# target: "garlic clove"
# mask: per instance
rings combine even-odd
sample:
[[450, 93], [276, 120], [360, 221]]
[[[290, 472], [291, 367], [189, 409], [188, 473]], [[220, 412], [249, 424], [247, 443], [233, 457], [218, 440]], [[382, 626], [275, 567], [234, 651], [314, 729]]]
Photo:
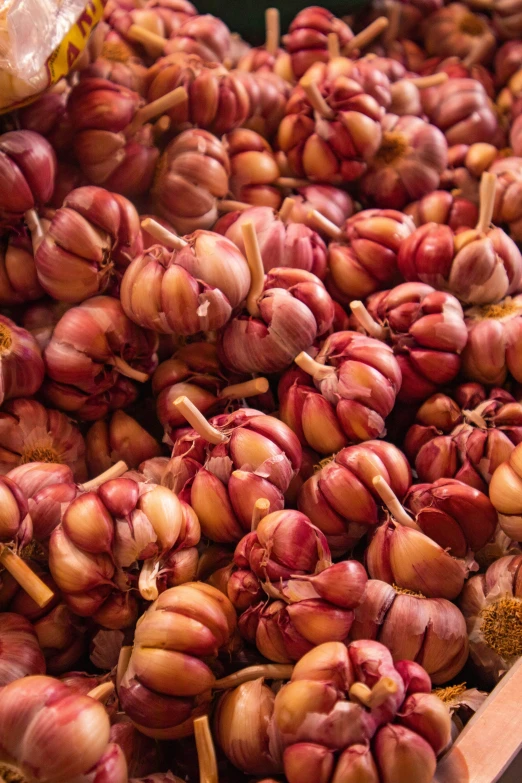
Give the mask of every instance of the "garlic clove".
[[260, 678], [240, 685], [222, 696], [217, 705], [214, 723], [216, 740], [231, 762], [246, 774], [265, 775], [276, 774], [282, 772], [282, 762], [277, 753], [274, 758], [271, 752], [273, 748], [270, 742], [267, 729], [273, 712], [275, 696], [273, 692]]
[[154, 691], [172, 696], [196, 696], [201, 693], [212, 688], [215, 678], [212, 672], [204, 662], [195, 657], [175, 651], [149, 647], [134, 647], [132, 655], [132, 668], [141, 684]]
[[388, 724], [378, 731], [374, 739], [374, 753], [381, 777], [382, 783], [430, 783], [435, 773], [436, 767], [436, 757], [432, 748], [426, 740], [411, 730], [402, 726]]
[[437, 756], [444, 751], [451, 741], [451, 714], [446, 704], [433, 693], [417, 693], [409, 696], [402, 705], [399, 714], [399, 723], [417, 733], [429, 743]]
[[355, 744], [344, 750], [339, 757], [331, 783], [380, 783], [378, 770], [369, 747]]
[[310, 599], [291, 604], [287, 607], [288, 614], [297, 631], [306, 639], [316, 645], [332, 641], [343, 641], [347, 637], [353, 622], [354, 616], [352, 610], [345, 610], [331, 606], [328, 602], [315, 599]]
[[335, 760], [333, 751], [322, 745], [306, 742], [294, 744], [284, 750], [284, 770], [289, 783], [308, 783], [312, 780], [316, 783], [329, 783], [335, 764]]
[[110, 553], [114, 534], [114, 526], [113, 521], [99, 497], [93, 492], [87, 492], [74, 499], [67, 508], [63, 516], [62, 523], [63, 529], [70, 540], [75, 546], [91, 554]]

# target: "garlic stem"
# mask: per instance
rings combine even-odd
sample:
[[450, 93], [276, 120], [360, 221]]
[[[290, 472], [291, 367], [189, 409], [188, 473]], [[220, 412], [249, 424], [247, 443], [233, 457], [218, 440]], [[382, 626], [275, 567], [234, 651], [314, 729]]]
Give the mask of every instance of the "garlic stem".
[[25, 775], [19, 767], [11, 762], [0, 761], [0, 783], [31, 783], [25, 776]]
[[446, 82], [449, 78], [447, 73], [442, 72], [430, 75], [408, 78], [400, 81], [405, 81], [416, 86], [418, 89], [422, 89], [434, 86], [437, 86]]
[[363, 303], [359, 300], [355, 300], [350, 303], [350, 308], [353, 315], [366, 332], [373, 338], [383, 340], [385, 336], [385, 330], [371, 315]]
[[276, 8], [268, 8], [265, 12], [265, 17], [266, 37], [265, 48], [268, 53], [274, 56], [277, 54], [280, 42], [280, 19], [279, 10]]
[[270, 387], [267, 378], [260, 377], [242, 383], [234, 384], [224, 388], [219, 394], [219, 398], [238, 399], [246, 398], [266, 393]]
[[127, 645], [122, 647], [119, 654], [118, 661], [116, 669], [116, 687], [119, 688], [122, 680], [128, 668], [130, 661], [133, 649], [131, 645]]
[[342, 237], [342, 231], [338, 226], [316, 210], [311, 210], [307, 215], [307, 221], [314, 227], [318, 228], [333, 239], [338, 240]]
[[141, 223], [142, 228], [152, 236], [167, 247], [179, 250], [187, 246], [188, 244], [185, 240], [175, 234], [164, 227], [159, 223], [153, 219], [149, 218], [145, 218]]
[[484, 403], [478, 406], [473, 410], [463, 409], [462, 413], [466, 422], [470, 422], [481, 429], [487, 429], [487, 423], [483, 416], [481, 415], [481, 411], [485, 409], [490, 405], [490, 401], [486, 400]]
[[316, 82], [305, 76], [301, 79], [300, 84], [306, 94], [309, 101], [314, 111], [324, 118], [330, 120], [335, 117], [334, 111], [330, 108], [322, 95]]
[[388, 47], [398, 40], [399, 40], [399, 32], [402, 13], [401, 7], [401, 3], [396, 0], [387, 3], [388, 23], [383, 39], [385, 46]]
[[368, 701], [371, 695], [371, 690], [365, 683], [357, 682], [353, 683], [349, 690], [349, 697], [351, 701], [358, 703], [364, 706], [368, 706]]
[[105, 704], [109, 698], [115, 691], [115, 687], [113, 682], [106, 682], [102, 683], [90, 691], [88, 692], [87, 696], [103, 704]]
[[312, 376], [314, 380], [320, 381], [328, 377], [335, 372], [334, 368], [320, 363], [313, 359], [310, 355], [305, 352], [301, 352], [294, 360], [297, 365], [308, 374]]
[[192, 427], [203, 439], [212, 444], [217, 444], [226, 440], [226, 436], [210, 425], [203, 415], [187, 397], [181, 396], [175, 400], [174, 404], [178, 410]]
[[488, 172], [484, 172], [481, 177], [479, 198], [480, 202], [479, 220], [476, 226], [476, 230], [486, 234], [491, 224], [494, 207], [496, 191], [496, 176], [492, 173]]
[[284, 222], [289, 218], [295, 204], [295, 200], [291, 197], [286, 197], [279, 211], [278, 215], [281, 221]]
[[141, 568], [138, 583], [139, 593], [146, 601], [155, 601], [158, 597], [159, 594], [157, 586], [158, 562], [154, 556], [144, 561]]
[[209, 726], [208, 716], [205, 715], [194, 720], [194, 732], [198, 758], [199, 772], [200, 783], [218, 783], [218, 771], [215, 750]]
[[171, 119], [166, 115], [162, 115], [154, 124], [153, 129], [154, 139], [157, 141], [167, 132], [170, 130], [171, 124]]
[[262, 664], [251, 666], [215, 681], [214, 686], [214, 690], [223, 690], [235, 687], [243, 683], [262, 678], [269, 680], [281, 680], [290, 679], [295, 666], [288, 664]]
[[258, 302], [263, 292], [264, 284], [264, 268], [260, 250], [258, 240], [253, 223], [249, 222], [241, 226], [246, 256], [251, 275], [251, 286], [246, 301], [247, 310], [252, 317], [259, 317], [260, 313]]
[[340, 50], [339, 39], [336, 32], [328, 33], [327, 42], [329, 58], [332, 59], [338, 58], [340, 55]]
[[247, 203], [234, 200], [223, 199], [217, 201], [217, 208], [220, 213], [228, 213], [238, 211], [243, 212], [253, 207], [252, 205]]
[[132, 24], [127, 32], [127, 37], [131, 40], [143, 44], [146, 48], [148, 53], [152, 56], [157, 57], [163, 54], [166, 41], [163, 37], [145, 28], [135, 24]]
[[274, 184], [279, 187], [296, 189], [310, 185], [310, 181], [305, 179], [301, 179], [292, 177], [281, 177], [276, 180]]
[[378, 707], [383, 703], [384, 703], [389, 696], [394, 694], [397, 692], [398, 688], [396, 681], [388, 677], [383, 677], [371, 688], [370, 703], [369, 707], [374, 708]]
[[24, 218], [31, 235], [33, 254], [35, 254], [44, 237], [44, 232], [41, 225], [38, 214], [34, 208], [25, 212]]
[[143, 383], [149, 379], [149, 375], [133, 368], [121, 357], [114, 356], [112, 362], [113, 366], [123, 375], [138, 382]]
[[382, 476], [375, 476], [372, 481], [373, 486], [388, 509], [396, 522], [420, 532], [420, 528], [414, 520], [409, 515], [400, 503], [398, 499], [391, 488]]
[[357, 682], [352, 685], [349, 690], [350, 700], [358, 702], [371, 709], [376, 708], [383, 704], [389, 696], [397, 692], [398, 688], [397, 683], [392, 679], [388, 677], [381, 677], [371, 689], [363, 683]]
[[188, 100], [188, 95], [184, 87], [180, 86], [157, 99], [147, 104], [138, 110], [133, 119], [124, 132], [127, 137], [131, 136], [142, 126], [154, 118], [162, 114], [178, 105]]
[[364, 29], [350, 40], [346, 45], [343, 52], [345, 54], [349, 54], [355, 50], [364, 48], [388, 28], [389, 22], [387, 18], [383, 16], [377, 18]]
[[54, 595], [53, 591], [35, 574], [26, 562], [6, 546], [0, 545], [0, 563], [13, 577], [23, 589], [35, 602], [39, 607], [43, 608], [53, 599]]
[[[482, 61], [492, 46], [492, 41], [491, 36], [487, 35], [485, 36], [480, 36], [472, 45], [469, 52], [462, 61], [462, 65], [468, 69]], [[493, 2], [489, 3], [485, 3], [481, 6], [487, 10], [493, 6]]]
[[102, 473], [100, 475], [81, 485], [81, 489], [85, 491], [89, 491], [98, 487], [107, 481], [121, 477], [124, 473], [128, 471], [128, 466], [122, 459]]
[[261, 520], [270, 513], [270, 501], [266, 498], [260, 498], [255, 502], [252, 515], [251, 530], [252, 532], [256, 530]]

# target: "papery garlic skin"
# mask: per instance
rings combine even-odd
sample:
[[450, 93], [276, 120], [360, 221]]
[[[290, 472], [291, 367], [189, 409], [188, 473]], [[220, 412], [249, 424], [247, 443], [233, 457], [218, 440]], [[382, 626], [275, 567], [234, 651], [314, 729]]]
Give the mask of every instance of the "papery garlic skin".
[[[417, 413], [416, 423], [411, 426], [404, 441], [404, 448], [421, 481], [435, 481], [444, 477], [454, 478], [482, 492], [486, 492], [494, 472], [505, 461], [522, 438], [522, 407], [508, 391], [493, 388], [488, 395], [484, 387], [477, 383], [463, 384], [453, 393], [458, 402], [443, 394], [437, 394], [428, 399]], [[465, 388], [469, 390], [469, 395], [464, 393]]]
[[262, 206], [255, 206], [241, 212], [228, 214], [222, 217], [215, 226], [215, 230], [222, 233], [238, 247], [244, 255], [245, 249], [241, 227], [250, 221], [254, 224], [258, 238], [265, 273], [277, 268], [302, 269], [315, 275], [323, 281], [327, 270], [327, 251], [325, 243], [316, 231], [302, 223], [284, 222], [273, 208]]
[[244, 124], [244, 127], [255, 131], [270, 140], [276, 134], [281, 121], [285, 114], [287, 100], [290, 93], [290, 85], [286, 79], [276, 73], [256, 72], [247, 72], [240, 70], [234, 70], [234, 80], [240, 81], [247, 93], [250, 102], [249, 115]]
[[437, 190], [410, 204], [405, 209], [405, 213], [411, 217], [417, 227], [426, 223], [432, 222], [449, 225], [452, 230], [476, 224], [479, 216], [478, 207], [470, 200], [442, 190]]
[[122, 411], [115, 411], [108, 422], [104, 421], [95, 422], [87, 432], [86, 439], [87, 461], [91, 478], [97, 476], [122, 459], [130, 469], [137, 468], [143, 461], [157, 457], [161, 454], [161, 446], [136, 420]]
[[301, 78], [311, 65], [316, 62], [327, 62], [329, 58], [327, 47], [326, 32], [332, 32], [338, 35], [341, 47], [350, 41], [353, 36], [351, 29], [341, 20], [325, 9], [314, 6], [303, 10], [298, 13], [290, 25], [288, 34], [283, 40], [286, 49], [291, 55], [292, 70], [296, 78]]
[[49, 201], [53, 193], [57, 162], [55, 153], [48, 141], [40, 134], [27, 130], [18, 130], [2, 134], [0, 138], [0, 182], [2, 195], [0, 199], [0, 213], [7, 218], [20, 218], [25, 212], [44, 205]]
[[137, 85], [121, 84], [114, 79], [115, 73], [96, 73], [104, 63], [98, 57], [92, 67], [83, 71], [81, 79], [72, 89], [68, 102], [69, 115], [75, 155], [83, 174], [93, 185], [102, 186], [115, 193], [134, 198], [143, 195], [150, 187], [159, 153], [154, 141], [152, 125], [146, 124], [133, 128], [131, 123], [144, 104], [143, 97], [132, 88]]
[[105, 292], [117, 293], [123, 272], [129, 264], [143, 249], [138, 213], [132, 203], [122, 196], [93, 186], [87, 186], [73, 190], [68, 194], [61, 208], [57, 210], [35, 254], [35, 264], [40, 284], [48, 294], [62, 301], [75, 303]]
[[[437, 754], [448, 744], [451, 732], [450, 712], [442, 705], [432, 703], [436, 698], [423, 689], [429, 690], [429, 681], [417, 680], [423, 691], [406, 696], [406, 687], [412, 683], [411, 677], [406, 682], [402, 679], [399, 666], [395, 669], [388, 650], [374, 641], [362, 640], [345, 647], [338, 643], [323, 644], [308, 653], [296, 664], [290, 682], [279, 690], [275, 699], [273, 725], [270, 736], [279, 736], [284, 748], [283, 760], [285, 775], [290, 783], [307, 783], [312, 772], [315, 779], [327, 783], [339, 780], [363, 780], [368, 783], [403, 781], [407, 783], [429, 783], [435, 771]], [[413, 718], [412, 703], [426, 705]], [[415, 730], [402, 724], [403, 718], [407, 724], [409, 714]]]
[[459, 600], [459, 605], [465, 617], [469, 635], [470, 655], [484, 681], [489, 685], [495, 684], [506, 671], [510, 669], [522, 654], [522, 585], [521, 578], [522, 556], [514, 555], [500, 558], [490, 565], [485, 574], [472, 577], [465, 586]]
[[522, 449], [519, 443], [508, 457], [507, 461], [499, 465], [492, 477], [490, 485], [490, 497], [494, 506], [499, 513], [499, 522], [502, 529], [508, 536], [516, 541], [522, 541], [522, 505], [520, 501], [520, 488], [522, 484], [522, 464], [521, 459]]
[[[374, 293], [367, 301], [367, 310], [380, 327], [386, 327], [388, 331], [381, 329], [381, 339], [386, 339], [393, 347], [402, 375], [402, 383], [398, 398], [407, 403], [422, 401], [455, 378], [461, 366], [461, 354], [467, 342], [467, 334], [462, 308], [456, 297], [439, 291], [423, 283], [402, 283], [391, 290]], [[402, 242], [399, 252], [399, 263], [405, 247], [418, 231], [426, 227], [421, 227]]]
[[[90, 697], [73, 695], [67, 686], [49, 677], [33, 676], [18, 680], [3, 688], [0, 709], [0, 760], [13, 765], [33, 780], [52, 781], [56, 783], [65, 783], [91, 771], [110, 749], [109, 742], [110, 724], [104, 706]], [[125, 778], [120, 775], [116, 779], [117, 783], [123, 783]]]
[[317, 367], [317, 375], [313, 377], [299, 370], [291, 369], [280, 379], [279, 387], [280, 409], [281, 418], [296, 432], [303, 446], [307, 446], [322, 455], [332, 454], [350, 443], [375, 439], [384, 433], [386, 417], [391, 411], [402, 382], [402, 376], [399, 365], [390, 347], [372, 338], [346, 331], [340, 331], [329, 336], [323, 344], [316, 358], [321, 367]]
[[[76, 490], [76, 497], [61, 509], [61, 523], [52, 531], [49, 541], [49, 566], [55, 581], [64, 594], [64, 600], [73, 612], [86, 617], [93, 616], [102, 626], [113, 629], [129, 627], [135, 622], [138, 610], [137, 602], [132, 592], [127, 599], [124, 594], [136, 585], [143, 599], [153, 601], [169, 582], [171, 570], [176, 570], [176, 556], [181, 550], [195, 547], [200, 540], [200, 527], [196, 514], [168, 488], [143, 481], [143, 477], [132, 473], [125, 477], [112, 479], [101, 484], [96, 491]], [[177, 576], [182, 579], [184, 574], [192, 576], [193, 564], [189, 563]]]
[[368, 202], [380, 208], [393, 209], [400, 209], [408, 203], [429, 193], [438, 187], [441, 175], [446, 166], [447, 156], [447, 144], [441, 130], [417, 117], [388, 114], [382, 120], [383, 131], [382, 142], [361, 181], [362, 192]]
[[481, 143], [494, 143], [498, 135], [499, 128], [497, 116], [491, 101], [481, 83], [476, 78], [452, 78], [441, 85], [430, 87], [423, 91], [422, 100], [423, 109], [428, 116], [430, 121], [444, 132], [449, 145]]
[[425, 23], [425, 45], [429, 54], [446, 56], [457, 55], [463, 59], [472, 52], [478, 41], [484, 41], [481, 60], [485, 62], [491, 57], [495, 44], [495, 39], [486, 16], [472, 13], [464, 3], [454, 2], [437, 11], [431, 17], [429, 23]]
[[340, 242], [335, 241], [330, 244], [328, 257], [330, 274], [327, 285], [333, 297], [347, 306], [351, 300], [365, 298], [374, 292], [394, 283], [397, 278], [397, 254], [402, 241], [414, 231], [413, 221], [406, 215], [392, 209], [369, 209], [363, 210], [347, 220], [343, 227], [343, 235]]
[[19, 466], [35, 462], [58, 463], [69, 467], [77, 481], [86, 480], [87, 474], [85, 459], [85, 442], [76, 424], [64, 414], [59, 411], [47, 408], [37, 401], [30, 399], [16, 399], [5, 404], [0, 415], [0, 445], [2, 449], [2, 459], [0, 463], [0, 472], [4, 474]]
[[302, 85], [295, 87], [286, 106], [286, 115], [280, 123], [277, 138], [279, 148], [285, 153], [291, 172], [296, 176], [319, 182], [338, 184], [359, 179], [371, 166], [382, 139], [381, 121], [385, 112], [378, 95], [374, 98], [362, 74], [354, 73], [351, 78], [317, 78], [317, 84], [323, 104], [321, 114], [308, 98]]
[[282, 770], [282, 760], [280, 756], [280, 750], [269, 735], [268, 726], [272, 717], [275, 697], [274, 693], [262, 680], [258, 679], [245, 683], [225, 693], [220, 699], [217, 705], [214, 720], [214, 727], [216, 740], [234, 766], [246, 773], [259, 775], [280, 774]]
[[403, 589], [421, 593], [429, 597], [438, 598], [455, 599], [460, 593], [469, 571], [465, 561], [454, 558], [438, 544], [419, 530], [398, 524], [391, 520], [383, 525], [374, 532], [366, 553], [366, 564], [371, 577], [394, 584]]
[[4, 306], [10, 306], [18, 304], [23, 304], [39, 299], [45, 294], [38, 281], [34, 261], [34, 255], [31, 237], [28, 230], [20, 229], [18, 234], [11, 234], [8, 240], [7, 246], [0, 251], [0, 303]]
[[269, 500], [271, 510], [276, 511], [284, 508], [284, 494], [301, 465], [302, 449], [296, 436], [283, 422], [253, 409], [243, 408], [229, 414], [222, 414], [211, 418], [209, 422], [224, 437], [221, 443], [210, 444], [194, 430], [190, 430], [176, 440], [168, 470], [173, 480], [169, 485], [193, 508], [199, 520], [203, 534], [217, 543], [238, 541], [250, 530], [255, 503], [263, 497]]
[[4, 612], [0, 615], [0, 688], [24, 676], [45, 674], [46, 669], [45, 662], [38, 640], [31, 624], [23, 617], [14, 613]]
[[112, 723], [110, 736], [111, 742], [116, 743], [122, 750], [126, 760], [128, 775], [147, 775], [160, 766], [160, 761], [157, 744], [150, 738], [146, 737], [138, 731], [129, 719], [122, 713], [118, 713]]
[[[522, 213], [520, 207], [519, 194], [522, 188], [522, 165], [519, 157], [500, 157], [487, 169], [497, 177], [495, 196], [495, 205], [493, 215], [493, 220], [497, 225], [506, 223], [509, 227], [509, 234], [514, 241], [519, 241], [522, 235]], [[520, 124], [517, 117], [513, 126], [513, 135], [518, 135]], [[515, 143], [515, 137], [511, 143]]]
[[203, 583], [197, 582], [172, 588], [164, 592], [139, 620], [128, 666], [118, 687], [118, 694], [124, 710], [144, 734], [159, 738], [188, 736], [192, 731], [191, 717], [206, 711], [215, 677], [203, 658], [215, 657], [220, 649], [226, 647], [236, 627], [235, 611], [226, 597], [216, 589]]
[[[18, 585], [10, 574], [4, 573], [2, 577], [2, 593], [0, 597], [0, 607], [5, 613], [2, 617], [18, 616], [20, 621], [28, 621], [31, 634], [36, 641], [40, 652], [44, 659], [44, 668], [39, 672], [28, 673], [46, 673], [55, 677], [74, 668], [84, 653], [86, 644], [85, 629], [81, 620], [73, 614], [62, 601], [58, 588], [49, 573], [43, 570], [41, 564], [35, 561], [27, 561], [31, 568], [54, 594], [53, 599], [42, 608]], [[32, 647], [29, 643], [26, 651]], [[23, 654], [18, 662], [23, 661]]]
[[372, 479], [379, 474], [390, 484], [398, 498], [403, 498], [411, 484], [411, 471], [403, 453], [392, 444], [382, 441], [369, 440], [362, 444], [343, 449], [303, 484], [298, 496], [298, 508], [326, 535], [330, 548], [335, 554], [349, 551], [357, 541], [379, 522], [379, 510], [378, 497], [372, 485]]
[[303, 269], [274, 268], [265, 277], [264, 289], [258, 301], [259, 317], [253, 318], [246, 311], [231, 319], [220, 335], [218, 345], [219, 355], [225, 366], [234, 371], [244, 373], [275, 373], [287, 368], [301, 351], [309, 348], [317, 338], [326, 334], [332, 326], [335, 313], [334, 303], [320, 280], [313, 274]]
[[0, 316], [0, 404], [11, 398], [31, 396], [38, 391], [43, 381], [45, 370], [39, 346], [31, 333], [19, 327], [10, 319], [4, 316]]
[[465, 313], [469, 336], [467, 345], [463, 353], [463, 368], [467, 379], [481, 383], [498, 385], [504, 384], [510, 372], [519, 382], [522, 377], [522, 369], [519, 358], [522, 330], [522, 295], [508, 297], [497, 304], [469, 308]]
[[[254, 643], [265, 658], [281, 663], [287, 663], [296, 660], [318, 643], [346, 640], [354, 620], [353, 610], [363, 599], [368, 577], [363, 566], [355, 560], [346, 560], [333, 564], [325, 536], [300, 512], [288, 509], [271, 513], [261, 519], [255, 530], [248, 534], [238, 543], [234, 555], [234, 565], [216, 571], [209, 581], [228, 596], [240, 615], [238, 626], [240, 632], [247, 641]], [[268, 604], [266, 596], [274, 600]]]
[[230, 189], [234, 198], [243, 203], [247, 203], [257, 206], [266, 206], [278, 209], [282, 202], [281, 191], [272, 184], [281, 175], [271, 145], [258, 133], [244, 128], [239, 128], [230, 132], [224, 139], [229, 157], [231, 168]]
[[231, 34], [225, 23], [220, 19], [210, 14], [189, 16], [180, 26], [170, 40], [166, 48], [166, 52], [186, 52], [192, 54], [196, 54], [206, 60], [220, 62], [226, 59], [231, 45]]
[[[174, 404], [178, 397], [185, 396], [193, 403], [200, 412], [208, 416], [217, 413], [231, 404], [231, 399], [219, 395], [225, 387], [250, 380], [250, 376], [233, 373], [225, 368], [219, 359], [216, 344], [207, 342], [194, 342], [180, 347], [168, 358], [159, 365], [152, 378], [153, 393], [157, 395], [156, 406], [157, 417], [165, 429], [167, 437], [174, 442], [177, 430], [185, 428], [186, 421]], [[264, 410], [265, 402], [269, 403], [271, 394], [257, 396], [254, 405]]]
[[373, 639], [387, 646], [396, 662], [406, 659], [422, 666], [436, 685], [452, 680], [463, 667], [468, 657], [468, 641], [464, 617], [454, 603], [442, 598], [433, 599], [398, 588], [375, 579], [370, 579], [367, 584], [365, 594], [360, 606], [355, 609], [355, 619], [350, 634], [351, 639]]
[[517, 292], [522, 274], [522, 262], [520, 253], [515, 243], [500, 228], [492, 227], [483, 232], [472, 228], [454, 233], [448, 226], [428, 223], [418, 228], [402, 245], [398, 257], [399, 270], [408, 281], [419, 281], [450, 292], [462, 302], [472, 305], [485, 305], [498, 302], [506, 296]]
[[0, 477], [0, 543], [15, 543], [16, 548], [20, 549], [31, 541], [33, 530], [32, 521], [28, 512], [28, 503], [23, 493], [13, 481], [6, 477]]
[[141, 327], [167, 334], [174, 333], [188, 336], [201, 331], [211, 331], [223, 327], [230, 318], [232, 311], [242, 303], [249, 290], [251, 278], [246, 259], [231, 241], [214, 232], [199, 230], [183, 239], [187, 244], [179, 250], [170, 252], [160, 245], [155, 245], [132, 262], [123, 277], [121, 289], [121, 302], [126, 315]]
[[[421, 484], [413, 485], [404, 500], [405, 507], [414, 513], [416, 522], [421, 530], [430, 536], [455, 557], [465, 557], [468, 551], [478, 551], [492, 538], [498, 523], [498, 516], [494, 507], [487, 495], [454, 479], [440, 479], [432, 484]], [[474, 517], [470, 525], [470, 516]]]
[[152, 332], [143, 330], [131, 321], [125, 314], [119, 300], [108, 296], [99, 296], [87, 300], [80, 305], [69, 310], [61, 317], [44, 352], [47, 375], [44, 391], [46, 398], [58, 407], [88, 420], [102, 418], [108, 411], [124, 407], [137, 397], [135, 382], [144, 383], [157, 366], [157, 335]]
[[201, 229], [210, 229], [218, 219], [217, 200], [227, 195], [229, 185], [230, 163], [224, 145], [210, 133], [203, 129], [185, 130], [168, 144], [159, 161], [151, 191], [154, 208], [158, 215], [164, 218], [182, 235]]
[[[181, 130], [192, 127], [201, 128], [214, 134], [219, 137], [243, 125], [250, 115], [252, 108], [248, 92], [243, 82], [234, 69], [229, 70], [217, 62], [215, 57], [201, 57], [197, 47], [183, 55], [177, 45], [181, 40], [176, 34], [165, 46], [166, 56], [156, 61], [150, 69], [148, 96], [149, 101], [157, 100], [177, 87], [183, 86], [186, 90], [186, 98], [167, 112], [174, 128]], [[224, 26], [222, 21], [208, 15], [198, 17], [194, 20], [189, 20], [189, 24], [209, 18]]]

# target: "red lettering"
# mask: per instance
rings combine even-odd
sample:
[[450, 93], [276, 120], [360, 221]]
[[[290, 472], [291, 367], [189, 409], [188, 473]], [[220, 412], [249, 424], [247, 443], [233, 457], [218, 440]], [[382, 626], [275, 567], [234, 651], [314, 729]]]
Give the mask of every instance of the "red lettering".
[[[90, 33], [92, 24], [92, 17], [88, 13], [86, 8], [83, 12], [77, 21], [77, 24], [83, 37], [87, 37]], [[83, 24], [87, 25], [85, 31], [84, 29]]]
[[69, 42], [67, 52], [67, 63], [69, 70], [81, 52], [72, 42]]

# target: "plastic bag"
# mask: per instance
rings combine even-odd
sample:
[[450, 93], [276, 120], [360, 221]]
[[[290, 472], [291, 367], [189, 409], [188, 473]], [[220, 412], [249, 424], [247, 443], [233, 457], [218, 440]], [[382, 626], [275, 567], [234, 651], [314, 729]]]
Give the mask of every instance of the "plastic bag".
[[4, 112], [22, 105], [67, 74], [85, 47], [93, 28], [101, 17], [107, 0], [49, 0], [5, 0], [0, 5], [0, 112]]

